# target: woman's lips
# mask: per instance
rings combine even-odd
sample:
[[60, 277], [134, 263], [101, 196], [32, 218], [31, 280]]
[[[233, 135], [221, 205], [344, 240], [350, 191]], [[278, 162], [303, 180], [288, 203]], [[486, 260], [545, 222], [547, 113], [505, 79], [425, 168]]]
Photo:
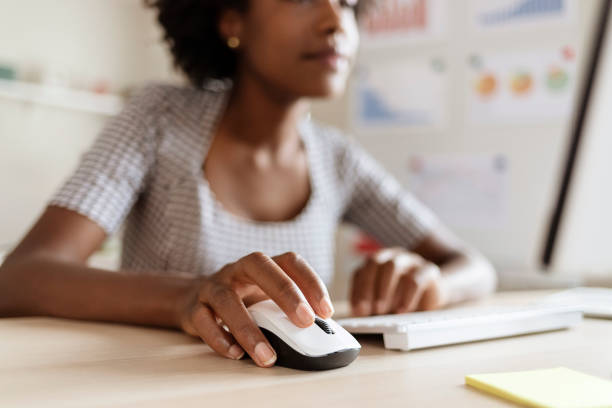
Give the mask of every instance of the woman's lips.
[[348, 66], [348, 57], [334, 49], [330, 50], [325, 50], [320, 52], [312, 53], [305, 54], [304, 58], [309, 61], [313, 61], [321, 65], [325, 68], [336, 71], [342, 70]]

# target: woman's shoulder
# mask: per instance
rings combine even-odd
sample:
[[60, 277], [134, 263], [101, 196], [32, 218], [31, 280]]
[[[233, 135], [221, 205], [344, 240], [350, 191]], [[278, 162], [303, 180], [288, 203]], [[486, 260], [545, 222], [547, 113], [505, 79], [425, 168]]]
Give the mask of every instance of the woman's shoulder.
[[343, 193], [345, 197], [349, 197], [351, 192], [354, 188], [357, 181], [363, 173], [364, 170], [373, 159], [370, 156], [361, 146], [357, 140], [351, 134], [336, 127], [311, 120], [310, 123], [311, 134], [316, 141], [319, 159], [327, 169], [326, 174], [332, 175], [336, 184], [335, 191]]
[[202, 88], [197, 88], [193, 86], [189, 85], [155, 81], [151, 81], [133, 90], [127, 98], [126, 109], [134, 111], [143, 117], [154, 118], [158, 118], [163, 115], [171, 114], [185, 116], [196, 109], [205, 108], [206, 103], [212, 103], [222, 97], [226, 86], [221, 82], [211, 82]]
[[356, 186], [354, 184], [366, 179], [382, 181], [388, 178], [388, 173], [384, 166], [365, 148], [361, 144], [356, 138], [349, 133], [335, 127], [319, 123], [315, 121], [311, 121], [313, 132], [322, 147], [321, 151], [328, 152], [326, 160], [330, 163], [342, 184], [346, 185], [350, 189]]
[[359, 159], [359, 157], [367, 154], [363, 148], [353, 135], [346, 131], [336, 127], [313, 120], [309, 120], [311, 131], [318, 143], [322, 146], [324, 150], [331, 153], [336, 166], [341, 167], [350, 166], [354, 161]]
[[337, 127], [333, 126], [314, 120], [308, 120], [306, 125], [310, 128], [310, 132], [316, 140], [318, 144], [324, 146], [327, 151], [331, 151], [337, 154], [344, 152], [355, 144], [354, 138], [347, 132]]

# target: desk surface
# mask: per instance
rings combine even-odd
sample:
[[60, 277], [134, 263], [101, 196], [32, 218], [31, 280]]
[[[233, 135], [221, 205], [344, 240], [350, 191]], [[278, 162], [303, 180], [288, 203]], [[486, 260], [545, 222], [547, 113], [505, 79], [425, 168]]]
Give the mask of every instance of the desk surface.
[[[0, 407], [46, 406], [146, 407], [277, 406], [305, 407], [322, 406], [338, 407], [405, 406], [428, 407], [511, 407], [516, 406], [466, 387], [463, 378], [467, 374], [564, 366], [608, 379], [612, 377], [612, 321], [587, 319], [578, 327], [570, 330], [409, 352], [384, 350], [381, 337], [360, 337], [363, 348], [357, 360], [348, 367], [326, 372], [301, 372], [280, 367], [260, 370], [250, 360], [232, 361], [216, 356], [207, 346], [180, 333], [154, 329], [43, 318], [0, 319]], [[506, 304], [520, 303], [534, 298], [538, 292], [499, 294], [483, 303]]]

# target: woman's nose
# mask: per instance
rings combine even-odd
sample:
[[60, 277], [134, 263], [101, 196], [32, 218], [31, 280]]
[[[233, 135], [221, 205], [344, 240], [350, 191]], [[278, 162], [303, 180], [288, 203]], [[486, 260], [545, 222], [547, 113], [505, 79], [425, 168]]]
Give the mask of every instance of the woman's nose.
[[319, 31], [320, 31], [326, 34], [333, 34], [339, 31], [343, 30], [342, 23], [342, 16], [343, 8], [340, 0], [320, 0], [321, 4], [320, 10]]

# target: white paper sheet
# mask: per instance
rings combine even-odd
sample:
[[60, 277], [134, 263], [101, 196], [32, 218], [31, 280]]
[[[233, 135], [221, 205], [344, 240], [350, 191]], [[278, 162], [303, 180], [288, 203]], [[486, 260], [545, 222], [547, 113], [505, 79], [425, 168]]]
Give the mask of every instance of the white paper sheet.
[[368, 48], [375, 47], [386, 47], [392, 45], [420, 42], [441, 36], [448, 24], [447, 0], [386, 0], [378, 4], [376, 9], [368, 14], [361, 24], [362, 42], [364, 47]]
[[354, 124], [359, 127], [384, 126], [398, 126], [415, 128], [432, 127], [441, 127], [445, 124], [447, 116], [448, 94], [448, 72], [445, 61], [440, 58], [397, 58], [392, 60], [370, 65], [362, 64], [358, 69], [355, 91], [354, 116]]
[[576, 59], [575, 47], [570, 46], [557, 46], [559, 47], [528, 51], [487, 54], [473, 54], [468, 62], [469, 68], [467, 87], [468, 120], [474, 124], [490, 123], [506, 123], [510, 124], [533, 123], [566, 117], [571, 114], [573, 97], [577, 82]]
[[508, 211], [509, 165], [505, 156], [494, 154], [440, 154], [438, 155], [416, 155], [409, 158], [410, 191], [439, 216], [447, 224], [454, 227], [492, 229], [503, 227], [507, 219]]
[[575, 23], [578, 7], [577, 0], [471, 0], [469, 4], [469, 20], [471, 29], [476, 32], [489, 31], [520, 30], [550, 26], [570, 25]]

